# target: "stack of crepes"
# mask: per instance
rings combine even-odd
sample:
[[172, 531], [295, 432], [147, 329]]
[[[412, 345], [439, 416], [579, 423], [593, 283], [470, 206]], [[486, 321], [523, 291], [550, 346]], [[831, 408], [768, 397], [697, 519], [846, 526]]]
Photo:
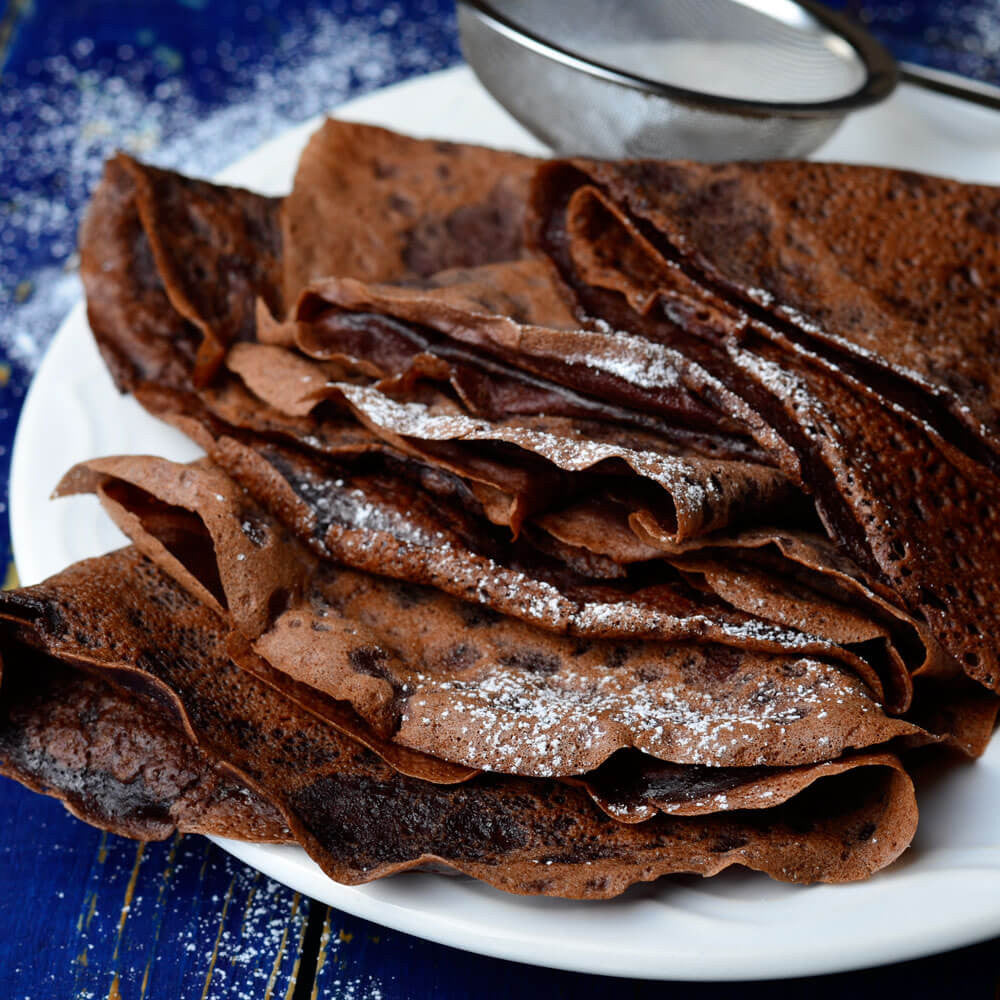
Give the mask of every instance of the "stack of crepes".
[[97, 458], [68, 472], [58, 492], [95, 492], [133, 545], [0, 598], [4, 663], [0, 757], [5, 774], [57, 796], [90, 823], [148, 839], [179, 829], [301, 844], [332, 878], [354, 884], [418, 866], [456, 870], [512, 892], [602, 898], [671, 872], [713, 874], [735, 863], [795, 882], [858, 880], [892, 862], [912, 840], [918, 816], [908, 763], [931, 744], [976, 757], [990, 739], [998, 706], [1000, 610], [1000, 380], [993, 360], [1000, 328], [1000, 191], [892, 170], [810, 163], [545, 162], [483, 148], [412, 139], [372, 127], [328, 121], [306, 147], [290, 196], [277, 200], [180, 176], [120, 156], [110, 162], [83, 227], [81, 257], [91, 326], [118, 387], [201, 444], [208, 457], [185, 467], [154, 457]]

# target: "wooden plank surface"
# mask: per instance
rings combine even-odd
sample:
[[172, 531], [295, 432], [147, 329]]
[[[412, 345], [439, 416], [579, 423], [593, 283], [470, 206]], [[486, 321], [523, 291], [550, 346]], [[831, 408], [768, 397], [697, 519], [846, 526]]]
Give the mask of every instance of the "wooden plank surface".
[[176, 837], [167, 842], [144, 844], [96, 831], [66, 814], [61, 805], [0, 779], [0, 950], [0, 997], [39, 1000], [143, 1000], [166, 997], [175, 1000], [246, 1000], [292, 998], [311, 902], [234, 860], [202, 837]]
[[199, 837], [177, 837], [162, 843], [141, 844], [91, 829], [65, 813], [61, 805], [0, 778], [0, 999], [5, 1000], [380, 1000], [424, 1000], [430, 998], [593, 1000], [624, 997], [698, 1000], [739, 995], [742, 1000], [781, 1000], [807, 996], [812, 1000], [884, 1000], [886, 996], [988, 998], [1000, 996], [1000, 942], [995, 941], [934, 958], [852, 974], [778, 983], [742, 984], [662, 984], [562, 973], [474, 955], [398, 933], [318, 904], [262, 876]]

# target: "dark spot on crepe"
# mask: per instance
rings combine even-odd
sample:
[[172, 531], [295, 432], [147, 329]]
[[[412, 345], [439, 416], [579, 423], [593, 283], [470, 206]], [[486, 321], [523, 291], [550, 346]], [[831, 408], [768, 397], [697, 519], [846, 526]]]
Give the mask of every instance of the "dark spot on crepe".
[[662, 675], [661, 668], [656, 664], [649, 664], [643, 663], [635, 671], [635, 676], [640, 683], [652, 683], [660, 679]]
[[125, 609], [125, 618], [133, 628], [140, 630], [144, 630], [145, 626], [145, 618], [142, 612], [138, 609], [129, 607]]
[[928, 178], [926, 176], [916, 172], [907, 170], [896, 170], [893, 175], [893, 179], [911, 192], [915, 192], [920, 191], [926, 187]]
[[387, 671], [384, 664], [387, 657], [386, 651], [377, 646], [363, 646], [350, 650], [348, 656], [349, 662], [357, 672], [388, 680]]
[[459, 605], [459, 613], [463, 622], [467, 627], [490, 626], [500, 622], [504, 619], [501, 614], [488, 607], [471, 603], [463, 602]]
[[77, 644], [84, 648], [92, 648], [98, 645], [99, 641], [95, 638], [80, 630], [74, 630], [74, 639]]
[[615, 669], [622, 667], [628, 660], [631, 654], [631, 649], [626, 645], [620, 644], [612, 647], [608, 652], [605, 659], [605, 664], [608, 668]]
[[970, 208], [966, 214], [966, 222], [975, 228], [990, 236], [1000, 235], [1000, 205], [991, 212], [978, 208]]
[[700, 687], [715, 685], [729, 680], [739, 671], [742, 661], [742, 656], [739, 651], [719, 646], [705, 646], [697, 653], [686, 659], [682, 664], [682, 670], [687, 684]]
[[798, 660], [791, 660], [781, 663], [779, 669], [784, 676], [796, 678], [804, 676], [807, 672], [805, 664]]
[[531, 673], [547, 676], [557, 673], [561, 665], [558, 657], [536, 650], [520, 650], [507, 654], [500, 658], [501, 665], [524, 670]]
[[523, 201], [500, 182], [481, 201], [460, 206], [444, 218], [426, 217], [417, 222], [406, 235], [403, 257], [406, 267], [418, 276], [425, 277], [442, 270], [460, 268], [471, 268], [516, 258], [520, 254], [524, 211]]
[[869, 822], [861, 827], [856, 836], [856, 840], [860, 843], [870, 840], [875, 833], [877, 828], [875, 823]]
[[168, 656], [159, 650], [150, 650], [146, 649], [139, 652], [135, 662], [137, 668], [146, 673], [156, 677], [170, 676], [172, 669], [172, 663]]
[[773, 681], [768, 680], [759, 687], [753, 694], [750, 699], [754, 704], [761, 705], [767, 705], [773, 703], [777, 698], [777, 689]]
[[415, 584], [398, 581], [387, 581], [385, 587], [400, 607], [407, 609], [428, 603], [434, 595], [431, 589]]
[[461, 643], [448, 649], [441, 657], [440, 666], [445, 669], [462, 671], [469, 668], [482, 656], [481, 651], [473, 644]]
[[726, 853], [744, 847], [748, 841], [746, 837], [741, 835], [724, 833], [718, 836], [707, 849], [711, 853]]
[[515, 805], [492, 795], [488, 804], [465, 786], [437, 786], [402, 777], [386, 783], [361, 775], [332, 773], [291, 794], [292, 807], [331, 855], [355, 868], [404, 861], [423, 853], [437, 854], [458, 861], [486, 861], [511, 852], [528, 843], [528, 831], [520, 821]]
[[402, 196], [397, 193], [392, 193], [387, 200], [390, 210], [397, 212], [404, 215], [412, 215], [414, 211], [413, 203], [409, 199]]

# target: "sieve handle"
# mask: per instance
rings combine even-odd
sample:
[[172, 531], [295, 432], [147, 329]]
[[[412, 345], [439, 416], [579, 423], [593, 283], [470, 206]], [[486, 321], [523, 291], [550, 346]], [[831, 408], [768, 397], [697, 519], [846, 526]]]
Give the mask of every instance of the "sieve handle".
[[954, 74], [936, 70], [906, 62], [900, 62], [899, 67], [901, 81], [958, 99], [968, 101], [1000, 112], [1000, 88], [964, 78]]

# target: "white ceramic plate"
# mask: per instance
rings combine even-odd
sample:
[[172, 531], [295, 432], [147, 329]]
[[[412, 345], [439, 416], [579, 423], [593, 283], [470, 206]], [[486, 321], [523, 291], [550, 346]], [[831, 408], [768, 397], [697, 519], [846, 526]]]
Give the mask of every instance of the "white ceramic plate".
[[[335, 907], [409, 933], [484, 954], [578, 971], [664, 979], [748, 979], [804, 975], [857, 968], [941, 951], [1000, 934], [1000, 738], [979, 763], [953, 768], [944, 780], [921, 789], [921, 822], [916, 842], [899, 863], [863, 884], [793, 888], [752, 873], [731, 871], [710, 880], [686, 877], [635, 888], [617, 901], [593, 903], [514, 897], [464, 879], [416, 873], [353, 889], [332, 882], [300, 849], [220, 841], [223, 847], [266, 874]], [[145, 452], [185, 461], [198, 453], [188, 440], [152, 419], [131, 399], [118, 397], [93, 345], [82, 304], [70, 313], [42, 364], [27, 399], [15, 443], [11, 488], [12, 539], [22, 581], [33, 584], [74, 561], [114, 548], [124, 542], [90, 497], [47, 501], [59, 477], [73, 462], [102, 454]], [[1000, 116], [904, 87], [886, 105], [852, 117], [823, 151], [823, 158], [882, 163], [1000, 184]], [[410, 132], [534, 151], [541, 148], [484, 93], [467, 69], [459, 68], [390, 88], [341, 107], [337, 114]], [[311, 122], [277, 138], [226, 171], [221, 179], [272, 194], [287, 191], [301, 147], [317, 123]]]

